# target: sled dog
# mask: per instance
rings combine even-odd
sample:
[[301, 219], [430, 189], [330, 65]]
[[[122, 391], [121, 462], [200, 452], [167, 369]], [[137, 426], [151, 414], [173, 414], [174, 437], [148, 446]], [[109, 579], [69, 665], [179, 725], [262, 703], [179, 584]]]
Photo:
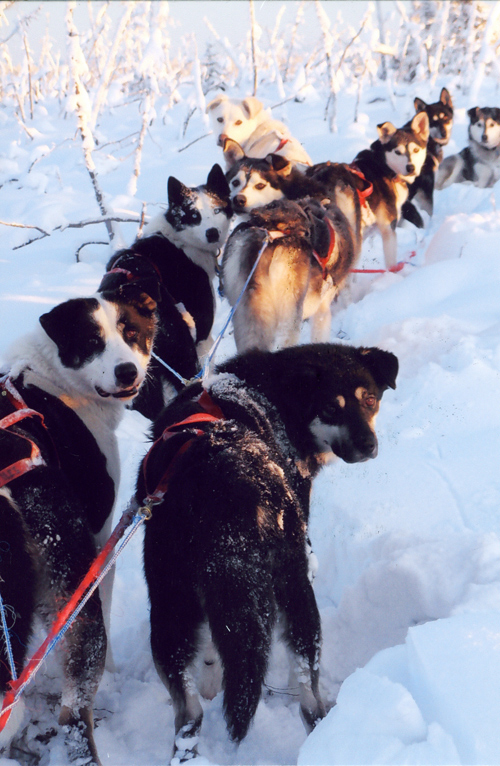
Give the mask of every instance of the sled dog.
[[443, 88], [438, 102], [429, 104], [417, 97], [414, 101], [414, 106], [417, 113], [426, 112], [429, 119], [429, 135], [426, 158], [421, 170], [414, 182], [409, 185], [409, 193], [408, 200], [403, 204], [402, 211], [403, 218], [420, 228], [424, 228], [424, 222], [418, 209], [424, 211], [431, 217], [433, 213], [433, 196], [435, 177], [438, 168], [443, 159], [443, 146], [447, 145], [450, 139], [453, 123], [453, 106], [451, 96], [447, 89]]
[[[217, 164], [212, 167], [205, 184], [198, 187], [187, 187], [171, 175], [168, 180], [168, 209], [155, 217], [145, 226], [143, 236], [134, 243], [130, 249], [116, 253], [107, 264], [107, 271], [114, 271], [113, 284], [117, 285], [131, 277], [123, 278], [123, 271], [132, 273], [143, 285], [146, 278], [158, 301], [159, 325], [153, 352], [184, 378], [190, 379], [198, 370], [197, 351], [200, 355], [211, 342], [210, 335], [214, 319], [215, 304], [212, 282], [216, 269], [217, 256], [226, 239], [232, 212], [227, 182], [221, 167]], [[133, 406], [148, 418], [155, 417], [168, 399], [182, 386], [181, 381], [153, 356], [146, 382]], [[156, 273], [158, 285], [154, 286], [155, 280], [152, 270]], [[138, 260], [134, 266], [133, 255]]]
[[377, 126], [379, 138], [366, 150], [361, 151], [354, 160], [353, 164], [373, 186], [373, 193], [366, 199], [373, 216], [373, 222], [377, 225], [382, 237], [386, 270], [396, 266], [397, 256], [397, 241], [395, 228], [401, 215], [401, 209], [408, 196], [408, 187], [419, 174], [425, 161], [429, 134], [429, 120], [426, 112], [420, 112], [408, 123], [398, 130], [390, 121]]
[[224, 155], [228, 169], [226, 173], [234, 212], [238, 215], [245, 216], [253, 209], [281, 199], [299, 200], [305, 197], [311, 197], [326, 204], [332, 203], [341, 209], [350, 224], [357, 253], [360, 253], [364, 220], [363, 211], [367, 189], [369, 185], [361, 175], [346, 164], [326, 162], [311, 166], [303, 173], [281, 156], [272, 153], [262, 160], [247, 157], [239, 144], [227, 138], [224, 144]]
[[456, 154], [445, 158], [439, 167], [436, 182], [436, 189], [443, 189], [454, 183], [470, 182], [481, 188], [493, 187], [500, 177], [500, 108], [475, 107], [468, 110], [470, 122], [468, 131], [469, 137], [468, 146]]
[[[112, 510], [119, 477], [119, 456], [115, 432], [127, 403], [133, 399], [144, 379], [155, 330], [155, 302], [132, 286], [119, 295], [112, 293], [68, 300], [42, 315], [37, 330], [18, 341], [5, 357], [9, 367], [0, 385], [0, 521], [2, 548], [0, 559], [0, 587], [3, 600], [16, 619], [11, 637], [14, 664], [17, 676], [22, 672], [35, 615], [39, 615], [48, 627], [79, 585], [100, 548], [109, 536]], [[101, 598], [96, 590], [63, 640], [63, 684], [59, 722], [66, 734], [69, 762], [100, 764], [93, 735], [93, 702], [104, 668], [107, 644], [105, 623], [109, 622], [110, 586], [109, 575], [101, 588]], [[0, 734], [0, 751], [5, 753], [23, 718], [21, 698]], [[11, 678], [5, 659], [0, 662], [0, 701], [4, 698]]]
[[289, 348], [274, 352], [251, 351], [222, 364], [205, 384], [195, 383], [184, 390], [165, 410], [153, 426], [155, 442], [139, 474], [136, 497], [139, 504], [169, 475], [162, 502], [155, 507], [144, 534], [144, 564], [151, 605], [151, 646], [156, 668], [171, 696], [175, 715], [174, 757], [182, 763], [196, 756], [203, 714], [195, 684], [196, 664], [204, 634], [211, 636], [218, 660], [202, 669], [200, 682], [214, 697], [218, 690], [208, 679], [219, 659], [222, 666], [223, 709], [230, 738], [238, 744], [246, 735], [258, 705], [267, 668], [273, 627], [278, 625], [298, 680], [301, 716], [308, 732], [326, 713], [318, 688], [321, 633], [319, 613], [308, 574], [307, 531], [311, 483], [323, 464], [336, 455], [348, 463], [372, 459], [378, 454], [374, 423], [384, 389], [395, 388], [398, 364], [394, 354], [375, 348], [358, 348], [337, 344], [316, 344]]
[[298, 140], [291, 135], [288, 129], [282, 122], [272, 119], [269, 110], [264, 109], [263, 105], [257, 98], [250, 96], [242, 100], [228, 98], [224, 93], [210, 102], [206, 108], [219, 146], [223, 147], [225, 139], [229, 138], [237, 142], [248, 156], [262, 159], [270, 153], [278, 154], [286, 158], [294, 165], [304, 168], [312, 164], [311, 159]]
[[248, 221], [240, 224], [231, 234], [224, 250], [221, 267], [221, 281], [223, 292], [232, 306], [238, 305], [233, 317], [234, 336], [237, 349], [240, 353], [250, 349], [273, 350], [298, 343], [302, 320], [311, 319], [311, 338], [313, 342], [329, 340], [332, 301], [342, 287], [357, 256], [350, 225], [343, 213], [333, 203], [324, 206], [315, 200], [307, 198], [299, 201], [281, 200], [253, 210]]

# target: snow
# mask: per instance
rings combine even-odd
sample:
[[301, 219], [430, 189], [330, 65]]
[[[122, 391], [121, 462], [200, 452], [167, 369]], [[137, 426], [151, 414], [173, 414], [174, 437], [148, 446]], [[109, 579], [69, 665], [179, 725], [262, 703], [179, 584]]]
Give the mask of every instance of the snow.
[[[314, 585], [323, 624], [321, 690], [330, 712], [308, 738], [299, 717], [297, 690], [290, 688], [284, 647], [274, 646], [266, 689], [248, 736], [238, 749], [227, 741], [220, 695], [206, 703], [198, 764], [500, 764], [500, 516], [500, 289], [500, 186], [491, 189], [456, 185], [435, 194], [435, 213], [426, 230], [419, 232], [409, 225], [398, 230], [399, 259], [409, 262], [399, 274], [357, 274], [339, 301], [332, 325], [331, 340], [379, 347], [395, 352], [401, 364], [396, 390], [385, 393], [377, 423], [379, 456], [368, 463], [348, 465], [338, 461], [322, 470], [313, 489], [310, 535], [319, 566]], [[0, 219], [44, 230], [0, 226], [3, 247], [0, 253], [0, 361], [8, 346], [35, 325], [39, 315], [60, 301], [95, 291], [111, 251], [103, 223], [74, 229], [66, 225], [99, 217], [74, 113], [51, 92], [35, 102], [33, 121], [26, 115], [26, 131], [15, 113], [16, 100], [5, 98], [0, 107], [3, 142], [0, 154]], [[199, 110], [185, 123], [200, 86], [176, 81], [172, 91], [168, 97], [158, 94], [144, 142], [136, 193], [131, 195], [136, 144], [131, 136], [140, 132], [145, 102], [124, 104], [123, 92], [112, 84], [96, 122], [93, 158], [108, 210], [139, 220], [143, 200], [151, 217], [165, 205], [167, 176], [174, 175], [188, 185], [200, 184], [223, 154], [209, 135]], [[147, 766], [169, 762], [174, 737], [172, 706], [153, 665], [149, 645], [148, 604], [142, 569], [141, 540], [137, 534], [118, 561], [110, 632], [117, 672], [106, 672], [96, 699], [96, 742], [104, 765]], [[417, 77], [413, 84], [364, 81], [357, 123], [353, 123], [357, 91], [349, 82], [337, 93], [337, 131], [331, 134], [324, 119], [327, 92], [300, 66], [290, 81], [302, 88], [303, 102], [290, 101], [272, 112], [289, 125], [314, 160], [350, 161], [376, 137], [376, 124], [388, 119], [401, 126], [412, 114], [414, 96], [436, 100], [442, 86], [449, 87], [458, 110], [448, 155], [465, 146], [470, 100], [452, 76], [439, 75], [433, 88]], [[43, 766], [58, 766], [66, 761], [59, 734], [42, 747], [34, 738], [53, 727], [57, 714], [58, 670], [52, 657], [25, 696], [27, 709], [25, 747], [43, 754]], [[147, 447], [147, 420], [129, 411], [119, 429], [123, 476], [116, 511], [117, 521], [132, 492], [138, 464]], [[480, 105], [499, 105], [498, 81], [485, 74], [477, 96]], [[381, 267], [381, 242], [377, 236], [364, 242], [363, 266]], [[118, 244], [134, 240], [138, 222], [115, 224]], [[266, 81], [257, 93], [267, 107], [278, 101], [276, 82]], [[155, 33], [144, 49], [150, 73], [161, 48]], [[219, 362], [235, 351], [230, 330], [216, 352]], [[230, 307], [219, 298], [215, 331], [222, 329]], [[244, 96], [251, 91], [251, 71], [244, 86], [228, 88], [229, 96]], [[177, 3], [171, 3], [169, 17], [175, 17]], [[215, 10], [210, 20], [220, 28]], [[85, 83], [91, 99], [96, 89]]]

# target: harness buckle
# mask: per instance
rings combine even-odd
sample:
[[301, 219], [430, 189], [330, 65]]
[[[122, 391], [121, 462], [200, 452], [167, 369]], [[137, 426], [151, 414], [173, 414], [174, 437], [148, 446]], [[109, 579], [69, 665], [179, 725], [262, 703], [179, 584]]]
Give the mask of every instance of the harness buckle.
[[138, 516], [142, 517], [147, 522], [152, 516], [152, 508], [155, 503], [152, 499], [147, 499], [142, 506], [138, 508], [136, 512]]

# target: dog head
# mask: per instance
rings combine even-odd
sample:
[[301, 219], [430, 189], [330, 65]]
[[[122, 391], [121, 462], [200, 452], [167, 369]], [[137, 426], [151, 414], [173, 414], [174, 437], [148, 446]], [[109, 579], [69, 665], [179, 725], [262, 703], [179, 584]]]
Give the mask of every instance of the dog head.
[[491, 150], [500, 146], [500, 109], [485, 107], [483, 108], [475, 107], [467, 111], [470, 119], [469, 132], [470, 138], [485, 148]]
[[426, 112], [422, 111], [415, 115], [411, 122], [398, 130], [391, 122], [386, 122], [377, 126], [379, 140], [383, 150], [386, 164], [394, 173], [410, 183], [419, 175], [425, 160], [429, 135], [429, 119]]
[[283, 188], [294, 172], [292, 164], [282, 156], [275, 154], [270, 154], [264, 159], [256, 159], [247, 157], [240, 145], [230, 139], [226, 139], [224, 143], [224, 155], [228, 169], [226, 176], [229, 186], [233, 208], [236, 214], [245, 214], [254, 209], [284, 198]]
[[226, 95], [222, 95], [208, 103], [207, 110], [218, 145], [223, 147], [226, 138], [230, 138], [242, 145], [248, 140], [261, 120], [263, 113], [263, 105], [259, 100], [253, 97], [248, 97], [242, 100], [228, 98]]
[[146, 294], [130, 286], [127, 290], [109, 290], [91, 297], [71, 299], [59, 305], [40, 317], [40, 323], [47, 336], [55, 345], [56, 357], [62, 368], [61, 379], [69, 382], [69, 395], [78, 394], [90, 399], [129, 401], [137, 394], [140, 386], [144, 381], [152, 347], [156, 325], [155, 314], [156, 303]]
[[388, 388], [395, 388], [398, 369], [398, 359], [391, 353], [375, 348], [336, 347], [331, 352], [325, 351], [325, 363], [308, 370], [314, 375], [315, 383], [311, 396], [310, 429], [318, 451], [327, 457], [330, 452], [349, 463], [365, 461], [377, 456], [378, 443], [375, 431], [375, 422], [383, 392]]
[[209, 172], [206, 183], [197, 187], [187, 187], [171, 175], [168, 180], [168, 201], [169, 205], [165, 217], [176, 233], [181, 233], [187, 244], [205, 250], [217, 250], [224, 242], [227, 236], [232, 210], [230, 200], [228, 183], [220, 166], [216, 163]]
[[446, 145], [449, 141], [451, 134], [453, 123], [453, 106], [451, 96], [447, 89], [443, 88], [441, 92], [439, 102], [428, 104], [418, 97], [414, 99], [414, 106], [417, 113], [422, 112], [426, 112], [429, 119], [429, 134], [439, 145]]
[[118, 293], [124, 303], [135, 301], [139, 304], [146, 303], [148, 295], [155, 303], [161, 302], [161, 284], [162, 280], [159, 272], [147, 255], [147, 249], [143, 247], [144, 240], [138, 240], [134, 247], [129, 249], [123, 249], [115, 253], [108, 264], [107, 269], [98, 288], [98, 292], [102, 294], [105, 299], [112, 300]]
[[394, 354], [377, 348], [358, 348], [340, 344], [323, 343], [288, 347], [275, 352], [250, 351], [220, 365], [217, 371], [231, 373], [263, 393], [279, 412], [291, 441], [302, 459], [313, 458], [319, 466], [336, 455], [348, 463], [364, 461], [377, 456], [378, 444], [374, 428], [382, 396], [387, 388], [395, 389], [398, 370], [398, 360]]

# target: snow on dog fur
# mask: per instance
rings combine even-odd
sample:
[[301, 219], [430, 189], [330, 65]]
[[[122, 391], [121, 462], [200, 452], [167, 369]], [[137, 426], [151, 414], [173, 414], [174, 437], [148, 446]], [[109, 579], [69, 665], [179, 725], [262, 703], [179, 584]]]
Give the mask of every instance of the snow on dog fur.
[[264, 158], [270, 153], [275, 153], [287, 158], [292, 164], [304, 167], [312, 165], [312, 161], [298, 140], [293, 137], [286, 126], [282, 122], [272, 119], [269, 110], [265, 110], [262, 103], [257, 98], [250, 96], [243, 99], [231, 99], [222, 94], [210, 102], [206, 108], [219, 146], [223, 147], [225, 139], [229, 138], [237, 142], [242, 148], [247, 156], [257, 158]]
[[[36, 613], [49, 626], [60, 608], [77, 588], [110, 531], [111, 514], [120, 473], [116, 429], [124, 412], [125, 404], [133, 399], [145, 378], [155, 327], [155, 301], [131, 287], [119, 296], [110, 294], [68, 300], [40, 317], [38, 329], [18, 341], [5, 357], [9, 368], [0, 399], [0, 420], [22, 408], [31, 410], [22, 419], [0, 429], [0, 469], [7, 469], [39, 449], [39, 454], [27, 472], [2, 478], [7, 481], [0, 496], [0, 525], [3, 545], [0, 567], [3, 599], [16, 616], [12, 645], [15, 670], [19, 676], [25, 663], [27, 647]], [[93, 735], [93, 702], [105, 665], [111, 582], [108, 575], [104, 591], [91, 597], [64, 639], [64, 675], [59, 722], [66, 734], [69, 761], [100, 764]], [[22, 720], [18, 710], [10, 717], [0, 743], [5, 750]], [[3, 661], [0, 665], [0, 701], [4, 695], [11, 675]]]
[[[151, 646], [156, 668], [171, 695], [175, 716], [174, 763], [196, 757], [203, 715], [192, 672], [208, 626], [222, 666], [223, 709], [231, 740], [239, 743], [246, 736], [257, 708], [268, 663], [273, 627], [279, 625], [298, 684], [302, 719], [309, 732], [326, 712], [319, 692], [320, 618], [309, 576], [307, 533], [311, 484], [323, 465], [336, 455], [350, 464], [375, 458], [378, 446], [373, 424], [385, 389], [395, 388], [399, 360], [391, 353], [375, 348], [356, 348], [339, 344], [301, 345], [275, 352], [252, 351], [223, 363], [202, 387], [200, 381], [186, 388], [155, 422], [153, 432], [156, 441], [139, 474], [135, 500], [142, 504], [148, 491], [152, 493], [168, 471], [169, 487], [145, 529], [144, 562], [151, 606]], [[198, 415], [206, 420], [183, 428], [183, 420]], [[218, 691], [202, 677], [200, 685]], [[206, 666], [201, 676], [214, 669]], [[207, 423], [207, 412], [215, 418]]]

